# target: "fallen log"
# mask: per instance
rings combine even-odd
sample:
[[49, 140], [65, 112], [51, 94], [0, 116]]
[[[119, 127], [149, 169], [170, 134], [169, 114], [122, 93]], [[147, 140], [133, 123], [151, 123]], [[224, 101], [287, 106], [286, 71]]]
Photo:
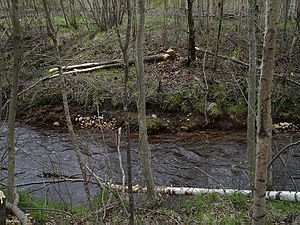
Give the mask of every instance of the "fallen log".
[[[156, 186], [156, 191], [162, 194], [177, 195], [190, 195], [207, 194], [216, 193], [221, 195], [225, 195], [240, 194], [248, 196], [252, 196], [252, 190], [224, 189], [212, 189], [204, 188], [182, 187], [176, 187]], [[294, 202], [300, 202], [300, 192], [292, 191], [266, 191], [266, 199], [273, 200], [278, 200]], [[110, 183], [111, 182], [106, 182], [102, 179], [93, 173], [92, 174], [97, 181], [89, 179], [89, 183], [97, 184], [103, 188], [104, 187], [111, 188], [120, 191], [128, 191], [128, 186], [124, 186], [120, 184]], [[38, 181], [24, 184], [20, 184], [14, 185], [18, 187], [32, 185], [50, 183], [73, 182], [83, 182], [83, 179], [57, 179]], [[142, 187], [138, 185], [133, 185], [133, 193], [144, 192], [148, 191], [146, 187]]]
[[[78, 73], [81, 72], [89, 72], [95, 70], [111, 68], [123, 67], [124, 63], [123, 59], [116, 59], [114, 60], [107, 61], [105, 62], [101, 62], [87, 63], [75, 65], [65, 66], [62, 67], [64, 74]], [[149, 63], [151, 63], [163, 61], [168, 59], [173, 55], [171, 54], [166, 53], [164, 54], [160, 54], [145, 56], [144, 58], [144, 62]], [[129, 64], [130, 66], [134, 65], [136, 60], [134, 59], [129, 59]], [[50, 73], [57, 72], [59, 68], [53, 68], [49, 70]], [[70, 72], [65, 72], [68, 71]]]
[[[161, 193], [171, 194], [178, 195], [195, 195], [203, 193], [207, 193], [208, 194], [213, 193], [217, 193], [221, 195], [225, 195], [240, 194], [248, 196], [252, 196], [252, 192], [251, 190], [247, 190], [225, 189], [209, 189], [201, 188], [181, 187], [157, 187], [157, 191]], [[266, 199], [273, 200], [279, 200], [295, 202], [299, 202], [300, 200], [300, 192], [286, 191], [267, 191], [266, 194]]]
[[[183, 195], [195, 195], [203, 193], [205, 194], [217, 193], [221, 195], [225, 195], [240, 194], [248, 196], [252, 196], [252, 190], [225, 189], [226, 188], [218, 189], [197, 188], [189, 187], [174, 187], [156, 186], [156, 191], [162, 194]], [[300, 192], [284, 191], [266, 191], [266, 199], [273, 200], [281, 200], [295, 202], [300, 202]], [[86, 166], [89, 171], [96, 180], [99, 186], [103, 187], [104, 186], [108, 186], [111, 188], [121, 191], [125, 190], [128, 191], [128, 186], [121, 185], [112, 183], [106, 182], [95, 174]], [[131, 190], [135, 193], [140, 192], [146, 192], [148, 188], [137, 185], [134, 185]]]

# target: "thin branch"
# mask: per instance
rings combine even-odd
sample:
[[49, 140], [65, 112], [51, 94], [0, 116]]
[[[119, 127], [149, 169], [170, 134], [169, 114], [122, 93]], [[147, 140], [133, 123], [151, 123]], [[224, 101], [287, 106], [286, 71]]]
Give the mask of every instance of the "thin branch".
[[268, 168], [272, 165], [277, 158], [284, 152], [288, 150], [289, 148], [297, 145], [300, 144], [300, 140], [296, 141], [298, 142], [294, 142], [286, 146], [279, 151], [274, 157], [268, 165]]
[[23, 210], [28, 211], [42, 211], [53, 212], [58, 213], [65, 214], [73, 218], [74, 219], [75, 219], [74, 215], [66, 211], [57, 209], [41, 208], [23, 208]]
[[6, 202], [6, 208], [12, 212], [13, 212], [13, 213], [18, 219], [22, 225], [27, 225], [28, 219], [26, 214], [19, 208], [18, 207], [18, 206], [8, 202]]

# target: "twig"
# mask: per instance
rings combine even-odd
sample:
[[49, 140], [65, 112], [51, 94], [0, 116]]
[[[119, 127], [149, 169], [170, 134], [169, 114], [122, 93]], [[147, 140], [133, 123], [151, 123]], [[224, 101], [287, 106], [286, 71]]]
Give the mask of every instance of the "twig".
[[[225, 188], [217, 179], [210, 175], [206, 172], [198, 167], [193, 165], [194, 166], [188, 166], [185, 168], [190, 168], [192, 167], [198, 170], [214, 181], [218, 184], [219, 184], [224, 193], [224, 195], [227, 199], [229, 202], [231, 207], [238, 222], [240, 223], [240, 220], [238, 215], [232, 202], [228, 196], [226, 192], [226, 189]], [[177, 166], [175, 165], [174, 165], [175, 167]]]
[[58, 213], [65, 214], [73, 218], [74, 219], [75, 219], [74, 215], [66, 211], [57, 209], [41, 208], [23, 208], [24, 210], [31, 211], [43, 211], [54, 212]]
[[268, 165], [268, 168], [272, 165], [277, 158], [284, 152], [288, 150], [289, 148], [294, 146], [300, 144], [300, 140], [297, 140], [299, 141], [290, 144], [281, 149], [274, 157]]
[[208, 91], [209, 89], [207, 80], [206, 71], [205, 73], [206, 62], [207, 50], [206, 48], [203, 58], [203, 66], [202, 64], [203, 69], [204, 79], [206, 87], [205, 98], [205, 108], [204, 113], [206, 124], [208, 124], [207, 113], [207, 105]]
[[161, 212], [156, 210], [152, 210], [147, 208], [137, 208], [137, 210], [142, 211], [149, 212], [155, 214], [166, 216], [173, 220], [176, 224], [181, 224], [180, 221], [179, 221], [175, 218], [173, 216], [169, 215], [166, 213]]
[[[218, 54], [217, 57], [232, 61], [238, 64], [249, 67], [249, 64], [240, 60], [237, 59], [233, 57], [230, 57]], [[207, 49], [205, 50], [201, 49], [197, 49], [198, 51], [206, 53], [210, 55], [215, 56], [215, 53], [212, 52], [207, 50]], [[260, 69], [259, 66], [258, 68]]]
[[[25, 183], [16, 184], [15, 187], [22, 187], [27, 186], [40, 184], [53, 183], [71, 182], [83, 182], [83, 179], [79, 178], [81, 179], [75, 179], [65, 178], [63, 179], [58, 179], [48, 180], [36, 181]], [[90, 180], [89, 183], [96, 183], [94, 182]]]
[[[283, 159], [281, 155], [279, 157], [281, 161], [281, 162], [283, 165], [286, 171], [286, 172], [290, 178], [296, 191], [297, 193], [298, 191], [297, 185], [292, 175], [291, 174], [289, 169], [288, 168], [286, 163]], [[278, 148], [274, 140], [272, 139], [274, 145], [276, 150], [278, 150]]]
[[[122, 163], [122, 158], [120, 150], [121, 136], [122, 127], [120, 127], [118, 128], [117, 139], [117, 148], [119, 163], [122, 175], [122, 184], [125, 188], [125, 175], [124, 169]], [[124, 188], [123, 192], [124, 194], [125, 190]]]
[[[33, 88], [40, 83], [48, 80], [51, 79], [55, 78], [59, 76], [59, 74], [55, 74], [53, 75], [49, 75], [40, 79], [39, 80], [35, 82], [31, 85], [25, 89], [18, 93], [18, 97], [25, 93], [26, 92]], [[3, 111], [9, 103], [10, 101], [10, 99], [8, 99], [3, 105], [1, 108], [1, 111]]]
[[27, 225], [28, 219], [26, 214], [19, 208], [18, 207], [18, 206], [8, 202], [6, 202], [6, 208], [12, 212], [13, 212], [13, 213], [18, 219], [21, 223], [23, 225]]
[[105, 189], [107, 186], [107, 184], [98, 176], [86, 165], [85, 166], [85, 167], [95, 179], [98, 185], [103, 189]]

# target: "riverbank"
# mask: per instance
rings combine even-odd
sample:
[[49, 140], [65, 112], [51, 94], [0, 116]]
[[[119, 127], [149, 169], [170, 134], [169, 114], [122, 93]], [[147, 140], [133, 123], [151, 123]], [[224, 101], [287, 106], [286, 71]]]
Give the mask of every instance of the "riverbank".
[[[247, 101], [248, 51], [246, 25], [238, 33], [231, 25], [232, 21], [224, 20], [222, 43], [219, 47], [220, 55], [215, 66], [216, 57], [213, 55], [215, 42], [213, 37], [217, 35], [217, 30], [212, 28], [209, 34], [196, 35], [197, 59], [190, 66], [186, 65], [187, 42], [177, 40], [186, 40], [186, 34], [184, 30], [178, 30], [175, 37], [173, 33], [176, 28], [171, 20], [167, 22], [160, 17], [153, 19], [150, 10], [147, 21], [150, 28], [145, 31], [145, 55], [164, 54], [171, 47], [177, 57], [159, 62], [146, 63], [145, 67], [147, 91], [146, 96], [149, 123], [148, 127], [150, 132], [157, 132], [198, 131], [210, 129], [225, 130], [236, 130], [245, 129], [247, 113]], [[55, 122], [61, 123], [60, 130], [65, 127], [59, 78], [55, 78], [33, 85], [38, 80], [51, 74], [50, 70], [55, 68], [53, 45], [48, 41], [46, 28], [41, 27], [37, 37], [33, 26], [31, 30], [26, 30], [26, 40], [24, 40], [24, 48], [31, 53], [26, 57], [23, 72], [20, 77], [20, 93], [32, 85], [33, 87], [20, 96], [18, 104], [18, 120], [34, 126], [42, 126], [52, 128]], [[74, 122], [78, 115], [89, 117], [99, 114], [110, 122], [112, 118], [116, 118], [118, 125], [123, 123], [124, 118], [122, 114], [123, 96], [123, 68], [101, 69], [84, 73], [76, 73], [66, 76], [70, 109]], [[272, 116], [274, 123], [283, 122], [300, 123], [300, 98], [298, 90], [299, 86], [299, 61], [300, 47], [296, 45], [290, 60], [286, 60], [288, 53], [287, 42], [293, 41], [293, 22], [290, 21], [284, 33], [283, 24], [279, 24], [278, 31], [274, 80], [274, 87], [272, 91]], [[96, 29], [88, 30], [83, 26], [75, 30], [64, 27], [59, 32], [62, 62], [62, 66], [94, 62], [105, 62], [117, 59], [122, 59], [122, 54], [118, 44], [116, 31], [113, 29], [103, 32]], [[132, 131], [136, 131], [136, 106], [137, 94], [135, 68], [131, 66], [129, 77], [129, 110], [131, 114]], [[3, 102], [9, 99], [9, 80], [3, 78]], [[160, 29], [164, 24], [169, 28], [164, 43], [162, 43]], [[129, 56], [134, 60], [134, 41], [129, 46]], [[40, 43], [39, 48], [33, 48], [32, 38]], [[7, 58], [5, 68], [9, 68], [11, 58]], [[263, 32], [257, 32], [258, 40], [262, 39]], [[258, 45], [258, 53], [261, 54], [262, 46]], [[216, 24], [217, 20], [212, 19], [211, 23]], [[4, 111], [2, 117], [6, 115]]]

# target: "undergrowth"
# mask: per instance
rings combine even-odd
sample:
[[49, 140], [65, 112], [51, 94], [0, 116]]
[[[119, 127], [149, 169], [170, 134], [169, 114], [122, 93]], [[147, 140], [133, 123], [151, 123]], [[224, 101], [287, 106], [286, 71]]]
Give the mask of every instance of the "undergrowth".
[[[252, 202], [250, 198], [241, 194], [235, 194], [226, 196], [222, 196], [213, 192], [212, 194], [201, 194], [194, 196], [168, 196], [160, 201], [160, 204], [152, 208], [144, 208], [136, 205], [135, 216], [135, 224], [226, 224], [230, 225], [237, 224], [248, 224], [251, 220], [251, 212]], [[19, 207], [29, 213], [34, 219], [37, 224], [44, 224], [50, 221], [54, 221], [58, 224], [73, 224], [79, 221], [89, 224], [95, 220], [95, 216], [99, 218], [103, 218], [103, 199], [106, 204], [109, 197], [105, 191], [103, 196], [100, 192], [93, 200], [93, 205], [98, 213], [94, 214], [90, 212], [86, 206], [80, 204], [76, 205], [71, 208], [65, 205], [60, 205], [51, 203], [45, 200], [38, 199], [30, 195], [24, 193], [20, 193], [20, 198]], [[300, 203], [295, 202], [275, 201], [267, 201], [267, 224], [281, 224], [285, 222], [289, 224], [298, 224], [300, 221]], [[116, 195], [111, 203], [112, 207], [108, 206], [104, 221], [107, 224], [126, 224], [128, 219], [127, 214], [124, 212], [122, 204], [119, 204]]]

